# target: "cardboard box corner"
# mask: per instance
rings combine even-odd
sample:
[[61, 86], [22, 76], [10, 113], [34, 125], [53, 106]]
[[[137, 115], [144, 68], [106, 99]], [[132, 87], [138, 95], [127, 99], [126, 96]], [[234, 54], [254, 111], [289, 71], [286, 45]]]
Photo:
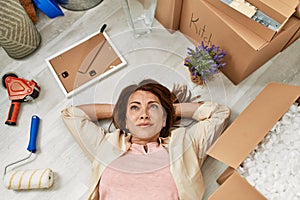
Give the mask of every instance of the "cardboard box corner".
[[156, 19], [168, 30], [171, 32], [173, 32], [179, 29], [179, 26], [181, 14], [182, 2], [184, 0], [157, 0], [157, 5], [156, 9], [155, 14]]
[[232, 174], [211, 196], [209, 196], [208, 200], [222, 200], [226, 199], [235, 200], [267, 200], [267, 199], [246, 181], [240, 174], [233, 170]]

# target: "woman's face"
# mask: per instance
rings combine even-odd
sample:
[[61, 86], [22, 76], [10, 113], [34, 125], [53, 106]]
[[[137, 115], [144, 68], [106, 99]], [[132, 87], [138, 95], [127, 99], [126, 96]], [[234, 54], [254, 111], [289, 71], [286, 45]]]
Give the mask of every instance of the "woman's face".
[[159, 98], [152, 93], [151, 92], [138, 90], [131, 95], [128, 100], [126, 115], [126, 127], [130, 132], [134, 138], [139, 140], [148, 142], [152, 141], [156, 141], [159, 136], [161, 130], [166, 124], [166, 116], [160, 101]]

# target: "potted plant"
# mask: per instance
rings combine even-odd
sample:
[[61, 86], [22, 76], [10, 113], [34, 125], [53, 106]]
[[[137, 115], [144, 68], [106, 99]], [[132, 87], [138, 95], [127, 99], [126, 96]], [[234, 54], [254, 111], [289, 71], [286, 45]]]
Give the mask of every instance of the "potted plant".
[[187, 52], [188, 56], [186, 58], [184, 62], [184, 64], [189, 70], [191, 75], [191, 79], [194, 83], [199, 84], [203, 84], [207, 81], [212, 79], [213, 76], [219, 72], [219, 69], [224, 68], [226, 64], [223, 60], [224, 56], [227, 55], [225, 51], [221, 50], [219, 46], [212, 45], [209, 47], [204, 45], [204, 44], [203, 40], [200, 45], [195, 48], [195, 50], [191, 49], [192, 48], [187, 48]]

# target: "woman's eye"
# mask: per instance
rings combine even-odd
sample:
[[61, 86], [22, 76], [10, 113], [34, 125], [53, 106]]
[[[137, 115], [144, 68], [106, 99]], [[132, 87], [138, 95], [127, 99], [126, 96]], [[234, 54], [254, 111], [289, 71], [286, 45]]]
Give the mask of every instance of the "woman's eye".
[[155, 104], [151, 104], [150, 107], [150, 108], [157, 109], [158, 107], [159, 106]]
[[137, 106], [134, 105], [130, 107], [130, 110], [138, 110], [138, 106]]

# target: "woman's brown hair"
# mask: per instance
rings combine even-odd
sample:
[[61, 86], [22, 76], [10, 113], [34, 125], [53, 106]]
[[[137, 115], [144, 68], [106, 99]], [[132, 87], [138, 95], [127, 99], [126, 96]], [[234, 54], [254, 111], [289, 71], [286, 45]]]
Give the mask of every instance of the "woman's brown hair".
[[165, 137], [169, 136], [169, 130], [172, 126], [174, 122], [175, 118], [175, 111], [173, 105], [174, 99], [177, 97], [169, 91], [169, 89], [162, 85], [151, 79], [146, 79], [138, 84], [130, 85], [123, 89], [115, 105], [113, 113], [113, 122], [116, 128], [119, 128], [127, 133], [126, 126], [126, 113], [128, 100], [131, 94], [139, 90], [146, 91], [150, 92], [159, 98], [160, 101], [166, 115], [166, 126], [162, 129], [160, 133], [160, 137]]
[[140, 84], [135, 84], [128, 86], [122, 90], [116, 103], [113, 112], [113, 123], [115, 127], [127, 133], [130, 131], [126, 129], [126, 115], [128, 100], [131, 95], [135, 92], [141, 90], [150, 92], [159, 98], [160, 101], [166, 115], [166, 126], [162, 128], [160, 133], [160, 137], [168, 137], [171, 128], [177, 119], [175, 113], [173, 103], [189, 102], [199, 97], [191, 98], [191, 94], [188, 90], [186, 85], [180, 86], [175, 84], [172, 91], [172, 93], [168, 88], [151, 79], [146, 79], [139, 83]]

